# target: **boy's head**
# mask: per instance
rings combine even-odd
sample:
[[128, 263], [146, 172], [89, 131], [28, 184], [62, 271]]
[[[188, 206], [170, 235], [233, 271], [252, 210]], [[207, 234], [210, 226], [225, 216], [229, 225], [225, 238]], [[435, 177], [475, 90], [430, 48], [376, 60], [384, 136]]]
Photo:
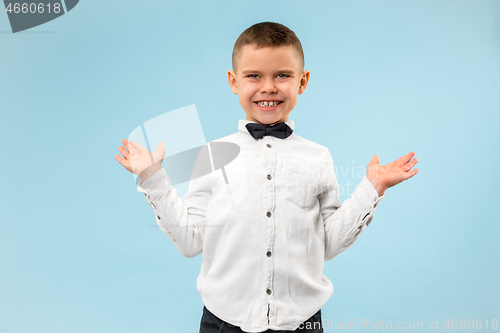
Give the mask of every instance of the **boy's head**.
[[234, 46], [232, 63], [234, 71], [228, 70], [228, 80], [233, 93], [238, 94], [240, 103], [246, 113], [246, 119], [263, 124], [272, 124], [288, 120], [288, 115], [293, 109], [297, 102], [298, 95], [303, 93], [307, 85], [310, 73], [304, 70], [304, 58], [301, 44], [295, 33], [280, 23], [263, 22], [254, 25], [244, 31], [237, 40]]

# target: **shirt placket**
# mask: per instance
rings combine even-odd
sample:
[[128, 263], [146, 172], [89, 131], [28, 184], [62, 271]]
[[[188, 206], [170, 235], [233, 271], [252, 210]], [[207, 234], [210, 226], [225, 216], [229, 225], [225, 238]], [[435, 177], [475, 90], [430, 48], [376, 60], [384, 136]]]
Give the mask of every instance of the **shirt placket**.
[[275, 321], [274, 312], [275, 314], [274, 291], [275, 287], [273, 283], [274, 277], [274, 268], [273, 261], [274, 255], [275, 223], [275, 204], [276, 200], [274, 175], [275, 176], [276, 157], [275, 144], [274, 144], [277, 139], [271, 136], [264, 136], [262, 142], [264, 149], [263, 170], [266, 172], [262, 175], [266, 177], [263, 190], [264, 195], [262, 196], [263, 200], [262, 206], [265, 207], [265, 240], [266, 249], [264, 254], [266, 262], [266, 269], [265, 273], [266, 281], [266, 290], [262, 291], [266, 293], [267, 309], [266, 315], [268, 320], [268, 325], [275, 325]]

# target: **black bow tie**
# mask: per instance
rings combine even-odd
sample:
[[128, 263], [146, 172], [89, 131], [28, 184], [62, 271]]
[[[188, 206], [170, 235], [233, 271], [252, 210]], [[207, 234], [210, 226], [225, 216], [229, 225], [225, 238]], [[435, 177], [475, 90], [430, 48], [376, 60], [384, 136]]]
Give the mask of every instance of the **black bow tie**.
[[285, 122], [281, 122], [274, 125], [265, 125], [257, 123], [250, 123], [246, 124], [246, 127], [251, 136], [255, 138], [255, 139], [259, 139], [267, 135], [270, 135], [281, 139], [285, 139], [293, 133], [293, 131]]

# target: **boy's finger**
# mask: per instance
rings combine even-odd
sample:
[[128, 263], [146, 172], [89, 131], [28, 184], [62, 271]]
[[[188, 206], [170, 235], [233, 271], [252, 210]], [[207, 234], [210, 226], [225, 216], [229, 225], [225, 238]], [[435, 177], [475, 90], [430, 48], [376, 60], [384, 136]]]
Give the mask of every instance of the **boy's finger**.
[[419, 170], [417, 169], [415, 169], [407, 173], [405, 174], [407, 174], [407, 178], [405, 179], [409, 179], [411, 178], [417, 174]]
[[400, 167], [404, 165], [410, 161], [411, 159], [415, 154], [412, 150], [411, 152], [403, 156], [395, 161], [394, 161], [396, 166]]
[[419, 160], [415, 158], [409, 162], [401, 167], [402, 170], [404, 171], [408, 171], [412, 169], [416, 164], [418, 161]]
[[416, 158], [412, 159], [407, 165], [409, 166], [409, 171], [412, 168], [418, 163], [418, 159]]
[[129, 159], [128, 158], [130, 154], [125, 150], [126, 149], [122, 147], [124, 146], [119, 146], [118, 148], [120, 152], [121, 152], [125, 159]]
[[127, 146], [128, 152], [131, 154], [129, 155], [134, 155], [139, 153], [139, 151], [132, 145], [131, 141], [129, 141]]
[[378, 155], [376, 155], [370, 160], [369, 164], [378, 164], [380, 161], [380, 159]]
[[165, 154], [165, 150], [166, 150], [164, 145], [163, 142], [160, 142], [158, 145], [157, 149], [164, 155]]
[[116, 154], [115, 157], [118, 162], [123, 166], [126, 167], [127, 162], [128, 161], [124, 159], [118, 154]]
[[131, 172], [132, 172], [131, 163], [129, 160], [124, 159], [118, 154], [116, 154], [115, 157], [118, 162], [127, 170]]
[[[130, 154], [130, 155], [134, 155], [140, 152], [133, 144], [133, 141], [128, 141], [125, 139], [123, 139], [122, 142], [125, 146], [126, 150], [127, 149]], [[140, 145], [139, 146], [140, 148]]]
[[130, 150], [129, 149], [128, 141], [125, 139], [123, 139], [122, 142], [123, 145], [125, 146], [126, 150]]
[[132, 154], [132, 156], [140, 153], [132, 146], [128, 146], [130, 147], [129, 150], [131, 156]]
[[130, 145], [134, 146], [132, 147], [134, 148], [139, 152], [143, 152], [147, 151], [146, 149], [137, 143], [131, 140], [130, 142], [129, 140]]

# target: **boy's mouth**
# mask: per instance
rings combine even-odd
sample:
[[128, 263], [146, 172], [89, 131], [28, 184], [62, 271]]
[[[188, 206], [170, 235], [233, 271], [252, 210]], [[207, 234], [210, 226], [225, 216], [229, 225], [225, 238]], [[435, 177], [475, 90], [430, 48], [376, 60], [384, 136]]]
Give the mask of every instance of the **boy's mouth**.
[[256, 101], [254, 103], [262, 107], [273, 107], [277, 106], [282, 103], [284, 102], [282, 101]]

